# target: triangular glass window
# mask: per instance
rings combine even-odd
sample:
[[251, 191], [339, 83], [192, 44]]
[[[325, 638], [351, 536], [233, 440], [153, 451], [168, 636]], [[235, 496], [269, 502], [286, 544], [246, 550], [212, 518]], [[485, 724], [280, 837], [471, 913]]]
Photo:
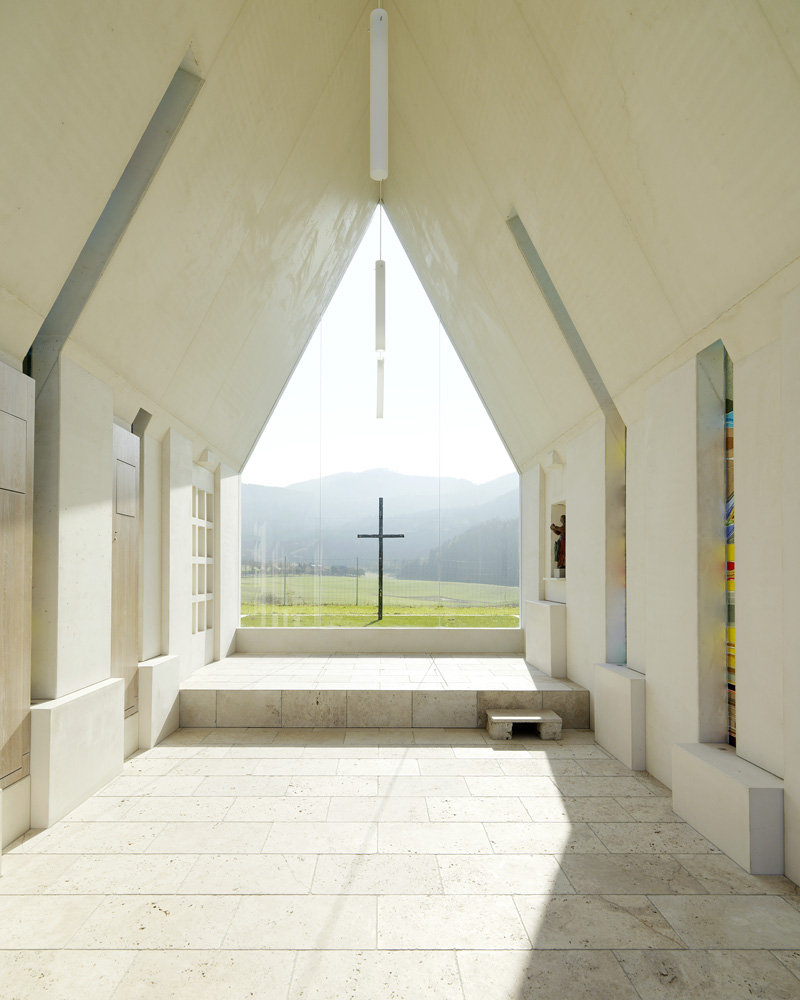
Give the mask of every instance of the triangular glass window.
[[[334, 297], [287, 384], [242, 475], [242, 626], [517, 626], [519, 605], [519, 477], [490, 419], [384, 213], [377, 212]], [[384, 417], [377, 420], [377, 361], [375, 347], [375, 262], [381, 254], [386, 263], [386, 328]], [[379, 620], [379, 540], [357, 535], [379, 533], [379, 501], [382, 497], [384, 534], [383, 551], [382, 616]]]

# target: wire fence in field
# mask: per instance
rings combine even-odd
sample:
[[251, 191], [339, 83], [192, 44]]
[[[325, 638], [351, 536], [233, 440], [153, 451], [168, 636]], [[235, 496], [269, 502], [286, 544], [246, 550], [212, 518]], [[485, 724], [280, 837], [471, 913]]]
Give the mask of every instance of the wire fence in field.
[[[244, 567], [242, 577], [242, 616], [293, 609], [298, 613], [314, 613], [315, 609], [336, 608], [342, 611], [368, 615], [375, 610], [378, 600], [378, 580], [377, 563], [355, 560], [331, 566], [291, 563], [286, 559], [258, 567]], [[401, 563], [385, 560], [383, 582], [384, 613], [402, 614], [405, 608], [417, 614], [451, 613], [455, 612], [474, 613], [482, 609], [516, 610], [519, 602], [519, 586], [501, 580], [480, 563], [442, 562], [439, 568], [440, 579], [411, 579], [398, 575]]]

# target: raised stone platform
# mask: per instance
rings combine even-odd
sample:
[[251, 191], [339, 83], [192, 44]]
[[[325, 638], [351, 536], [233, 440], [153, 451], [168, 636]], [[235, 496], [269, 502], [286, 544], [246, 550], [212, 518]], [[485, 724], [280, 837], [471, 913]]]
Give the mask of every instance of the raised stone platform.
[[566, 729], [589, 728], [589, 693], [568, 679], [554, 678], [528, 666], [522, 656], [415, 655], [411, 656], [251, 656], [237, 654], [198, 670], [180, 686], [180, 723], [181, 727], [402, 728], [485, 728], [487, 708], [555, 711]]

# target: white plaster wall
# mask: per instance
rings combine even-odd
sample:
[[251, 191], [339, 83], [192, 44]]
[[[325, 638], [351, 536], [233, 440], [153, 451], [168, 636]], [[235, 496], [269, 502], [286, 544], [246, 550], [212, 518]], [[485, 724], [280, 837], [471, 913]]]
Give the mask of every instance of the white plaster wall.
[[724, 544], [724, 448], [722, 401], [699, 360], [693, 359], [650, 388], [647, 394], [646, 433], [646, 566], [647, 760], [648, 770], [671, 788], [671, 747], [672, 743], [723, 741], [726, 735]]
[[180, 659], [181, 679], [185, 678], [191, 671], [191, 575], [192, 459], [191, 442], [171, 428], [162, 440], [162, 648], [165, 653], [177, 655]]
[[783, 704], [783, 666], [782, 545], [783, 531], [781, 446], [780, 343], [773, 343], [738, 363], [734, 370], [735, 541], [737, 754], [780, 777], [784, 768], [784, 720], [775, 707]]
[[641, 672], [646, 671], [646, 568], [647, 564], [646, 531], [647, 508], [646, 501], [647, 484], [646, 471], [646, 425], [644, 419], [640, 419], [627, 428], [626, 457], [626, 574], [627, 666]]
[[60, 389], [59, 368], [55, 367], [43, 385], [37, 385], [35, 417], [34, 479], [32, 573], [32, 614], [31, 677], [32, 699], [45, 699], [55, 696], [56, 682], [59, 597], [58, 580], [59, 502], [58, 482], [59, 466], [59, 421]]
[[[785, 747], [784, 795], [786, 874], [796, 882], [800, 882], [800, 727], [797, 722], [797, 710], [800, 705], [800, 658], [797, 654], [797, 618], [800, 605], [800, 520], [798, 516], [798, 498], [800, 494], [800, 452], [797, 434], [797, 387], [800, 382], [800, 288], [784, 298], [782, 305], [781, 384], [783, 443], [782, 465], [783, 469], [782, 495], [783, 507], [782, 535], [783, 555], [782, 577], [783, 587], [783, 647], [786, 654], [783, 661], [784, 695], [783, 703]], [[776, 714], [780, 714], [780, 708], [776, 706]]]
[[520, 598], [521, 626], [526, 626], [524, 620], [526, 601], [539, 600], [543, 598], [543, 577], [545, 573], [546, 543], [544, 536], [544, 525], [545, 475], [538, 464], [520, 475]]
[[567, 552], [567, 660], [569, 677], [591, 691], [594, 686], [594, 665], [606, 661], [606, 621], [605, 454], [605, 423], [600, 420], [569, 443], [566, 458], [566, 488], [568, 533]]
[[216, 499], [217, 518], [214, 555], [217, 585], [214, 628], [215, 634], [215, 660], [229, 655], [234, 651], [236, 630], [240, 624], [241, 605], [240, 598], [241, 563], [241, 503], [240, 478], [235, 471], [224, 465], [219, 465], [216, 471], [214, 488]]
[[109, 387], [63, 356], [43, 392], [45, 403], [37, 431], [42, 442], [42, 454], [39, 458], [37, 440], [35, 523], [36, 548], [34, 603], [36, 617], [32, 689], [34, 698], [58, 698], [110, 677], [112, 502], [112, 452], [113, 396]]
[[161, 565], [162, 549], [162, 496], [161, 443], [145, 433], [140, 450], [140, 577], [140, 661], [160, 655], [162, 646], [161, 616], [162, 612], [162, 569]]

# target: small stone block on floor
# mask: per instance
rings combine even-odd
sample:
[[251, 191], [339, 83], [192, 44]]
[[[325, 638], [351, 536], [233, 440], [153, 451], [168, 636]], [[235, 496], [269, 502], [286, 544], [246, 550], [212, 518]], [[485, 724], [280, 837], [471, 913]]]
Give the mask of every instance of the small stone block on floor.
[[537, 710], [533, 711], [498, 709], [487, 709], [487, 733], [492, 740], [511, 739], [513, 723], [537, 724], [539, 736], [542, 740], [555, 740], [561, 738], [562, 722], [561, 717], [551, 710]]

